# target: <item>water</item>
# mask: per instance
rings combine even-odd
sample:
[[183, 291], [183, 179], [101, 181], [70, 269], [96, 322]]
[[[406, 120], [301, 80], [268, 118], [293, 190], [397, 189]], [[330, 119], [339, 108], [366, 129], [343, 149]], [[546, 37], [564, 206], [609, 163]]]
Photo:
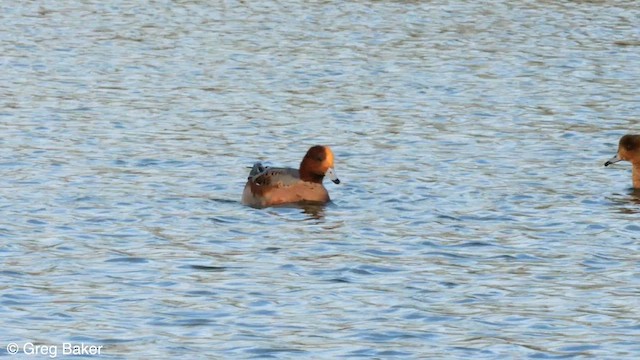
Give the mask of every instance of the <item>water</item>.
[[[84, 358], [378, 358], [637, 358], [640, 354], [640, 256], [639, 195], [631, 190], [629, 163], [602, 166], [615, 152], [620, 135], [638, 131], [640, 72], [640, 9], [634, 1], [517, 1], [503, 2], [449, 1], [303, 2], [156, 2], [139, 6], [96, 2], [45, 1], [1, 4], [0, 119], [0, 245], [0, 355], [7, 355], [6, 344], [16, 342], [23, 359], [25, 343], [53, 346], [63, 359], [63, 343], [103, 345], [102, 353]], [[296, 166], [309, 145], [332, 145], [341, 185], [326, 184], [334, 201], [326, 207], [251, 209], [238, 203], [250, 165], [258, 160], [277, 166]]]

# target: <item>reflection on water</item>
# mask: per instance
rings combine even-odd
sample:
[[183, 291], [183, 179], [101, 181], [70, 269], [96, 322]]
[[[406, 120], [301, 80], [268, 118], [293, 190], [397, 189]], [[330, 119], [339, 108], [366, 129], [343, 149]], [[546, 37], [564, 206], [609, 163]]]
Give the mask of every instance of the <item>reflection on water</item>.
[[317, 220], [322, 219], [325, 217], [325, 206], [327, 205], [317, 204], [303, 204], [299, 205], [303, 212], [309, 216], [309, 218], [312, 218]]
[[619, 193], [607, 194], [607, 200], [613, 204], [612, 208], [623, 214], [635, 214], [640, 213], [640, 189], [628, 188], [626, 193]]
[[[638, 192], [629, 190], [628, 167], [602, 168], [621, 135], [636, 130], [639, 108], [640, 55], [636, 30], [640, 9], [629, 1], [512, 2], [381, 1], [369, 2], [180, 2], [144, 5], [58, 2], [42, 3], [17, 2], [2, 8], [0, 92], [0, 146], [0, 202], [1, 304], [0, 350], [9, 342], [53, 345], [67, 342], [103, 345], [106, 359], [187, 357], [236, 358], [259, 357], [296, 358], [551, 358], [562, 357], [637, 358], [640, 327], [637, 266], [640, 241]], [[302, 152], [319, 143], [331, 145], [344, 185], [330, 188], [332, 204], [251, 209], [239, 203], [249, 164], [267, 159], [296, 165]]]

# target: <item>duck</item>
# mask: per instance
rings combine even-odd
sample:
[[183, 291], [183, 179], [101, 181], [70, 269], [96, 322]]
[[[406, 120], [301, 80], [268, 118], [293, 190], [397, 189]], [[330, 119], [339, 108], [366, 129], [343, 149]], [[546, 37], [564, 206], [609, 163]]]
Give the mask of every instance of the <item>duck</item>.
[[616, 155], [604, 163], [605, 167], [620, 161], [628, 161], [632, 163], [632, 181], [634, 189], [640, 189], [640, 135], [634, 135], [628, 134], [621, 137]]
[[297, 203], [315, 203], [324, 204], [330, 201], [329, 193], [322, 183], [325, 176], [329, 177], [335, 184], [340, 184], [334, 168], [334, 155], [329, 146], [316, 145], [309, 148], [302, 160], [298, 169], [290, 168], [267, 167], [258, 162], [253, 165], [250, 172], [242, 194], [242, 204], [257, 208], [263, 208], [278, 205]]

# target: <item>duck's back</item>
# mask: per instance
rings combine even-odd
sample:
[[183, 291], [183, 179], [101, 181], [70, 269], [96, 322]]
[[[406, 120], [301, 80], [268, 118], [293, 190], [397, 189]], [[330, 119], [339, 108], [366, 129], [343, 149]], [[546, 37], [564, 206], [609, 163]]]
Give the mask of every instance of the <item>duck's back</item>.
[[290, 186], [295, 184], [301, 181], [298, 170], [291, 168], [282, 168], [266, 167], [259, 173], [254, 175], [253, 180], [256, 184], [261, 185], [269, 185], [281, 187], [286, 186]]

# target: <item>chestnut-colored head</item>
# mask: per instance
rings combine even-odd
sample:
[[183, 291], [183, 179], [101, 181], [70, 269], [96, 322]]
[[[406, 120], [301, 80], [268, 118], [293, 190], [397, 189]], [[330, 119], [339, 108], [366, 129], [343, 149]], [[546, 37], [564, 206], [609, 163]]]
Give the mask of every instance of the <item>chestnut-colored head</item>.
[[321, 183], [325, 175], [329, 177], [334, 183], [339, 184], [340, 182], [335, 173], [334, 168], [334, 156], [331, 150], [328, 146], [315, 145], [309, 149], [301, 162], [299, 171], [300, 177], [303, 181]]
[[640, 162], [640, 135], [629, 135], [629, 134], [622, 137], [619, 142], [618, 151], [616, 155], [605, 163], [604, 167], [619, 161], [629, 161], [635, 164], [636, 163]]

